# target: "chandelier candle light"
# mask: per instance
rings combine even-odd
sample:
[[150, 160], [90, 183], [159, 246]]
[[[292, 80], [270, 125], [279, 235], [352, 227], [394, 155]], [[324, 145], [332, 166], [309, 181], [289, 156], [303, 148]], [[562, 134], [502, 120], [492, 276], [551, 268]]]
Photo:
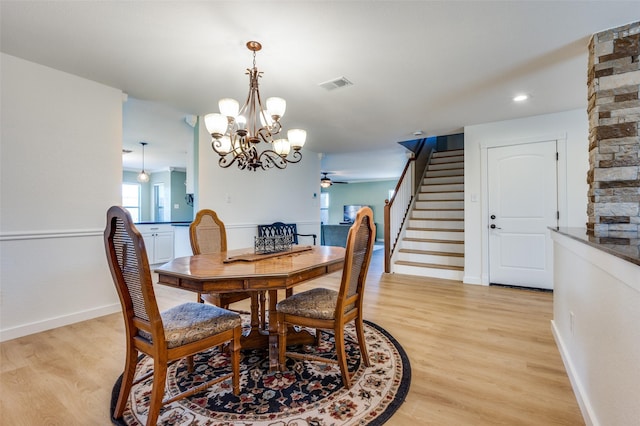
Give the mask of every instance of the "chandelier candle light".
[[[218, 162], [221, 167], [226, 168], [237, 162], [238, 168], [251, 170], [275, 168], [283, 169], [290, 163], [298, 163], [302, 158], [301, 150], [306, 140], [306, 131], [301, 129], [290, 129], [287, 133], [287, 138], [276, 138], [282, 130], [281, 120], [286, 108], [286, 101], [281, 98], [274, 97], [266, 99], [266, 109], [263, 107], [258, 86], [258, 79], [263, 75], [256, 67], [256, 52], [263, 48], [258, 41], [249, 41], [246, 45], [253, 53], [253, 67], [246, 70], [249, 76], [250, 86], [248, 96], [241, 109], [237, 100], [226, 98], [219, 101], [220, 113], [207, 114], [204, 119], [208, 131], [212, 136], [212, 148], [220, 157]], [[261, 142], [265, 144], [265, 149], [258, 151]]]

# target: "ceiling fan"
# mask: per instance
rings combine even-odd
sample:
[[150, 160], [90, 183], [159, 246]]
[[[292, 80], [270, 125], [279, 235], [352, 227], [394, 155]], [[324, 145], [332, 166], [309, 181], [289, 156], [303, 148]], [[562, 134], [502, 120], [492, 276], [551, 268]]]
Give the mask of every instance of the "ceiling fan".
[[331, 186], [333, 184], [346, 184], [349, 182], [339, 181], [333, 181], [329, 178], [326, 176], [332, 172], [320, 172], [323, 176], [320, 181], [320, 184], [322, 188], [327, 188]]

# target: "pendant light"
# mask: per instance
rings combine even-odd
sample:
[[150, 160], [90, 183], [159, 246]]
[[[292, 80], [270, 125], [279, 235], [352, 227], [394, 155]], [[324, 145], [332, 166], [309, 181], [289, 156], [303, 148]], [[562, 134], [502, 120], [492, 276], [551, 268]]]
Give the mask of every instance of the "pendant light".
[[147, 146], [147, 142], [139, 142], [142, 146], [142, 170], [137, 176], [137, 180], [142, 183], [148, 183], [150, 179], [150, 175], [145, 171], [144, 164], [144, 155], [145, 157], [144, 150], [146, 144]]

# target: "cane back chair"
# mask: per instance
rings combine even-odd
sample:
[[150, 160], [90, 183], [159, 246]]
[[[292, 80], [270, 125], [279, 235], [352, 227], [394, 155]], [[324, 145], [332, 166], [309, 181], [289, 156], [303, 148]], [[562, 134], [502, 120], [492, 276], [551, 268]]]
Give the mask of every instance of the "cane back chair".
[[[226, 227], [215, 211], [208, 209], [203, 209], [198, 211], [195, 218], [189, 228], [190, 243], [194, 255], [217, 253], [227, 251]], [[258, 306], [260, 306], [260, 318], [263, 328], [265, 323], [266, 299], [265, 292], [245, 292], [217, 293], [213, 292], [204, 294], [198, 293], [198, 302], [204, 301], [223, 308], [228, 309], [230, 304], [251, 298], [252, 309], [252, 313], [258, 311]]]
[[[181, 304], [160, 313], [156, 300], [146, 251], [143, 238], [134, 225], [128, 212], [123, 207], [113, 206], [107, 211], [107, 223], [104, 233], [104, 241], [108, 263], [121, 302], [125, 323], [127, 347], [125, 365], [122, 381], [114, 413], [116, 420], [122, 416], [133, 385], [153, 375], [153, 380], [147, 425], [156, 425], [162, 405], [198, 393], [218, 382], [231, 378], [234, 394], [239, 394], [239, 357], [241, 330], [241, 320], [238, 314], [215, 306], [192, 302]], [[229, 342], [232, 372], [212, 379], [203, 384], [164, 400], [168, 364], [186, 357], [189, 369], [193, 370], [193, 355]], [[139, 352], [153, 358], [153, 371], [134, 380]]]
[[[281, 301], [276, 305], [278, 324], [279, 352], [279, 368], [284, 371], [286, 357], [339, 364], [343, 383], [347, 389], [351, 387], [351, 380], [347, 366], [344, 328], [347, 323], [354, 321], [362, 361], [366, 367], [370, 365], [364, 337], [363, 320], [363, 302], [366, 277], [373, 249], [376, 231], [372, 210], [368, 207], [363, 207], [358, 212], [355, 220], [348, 233], [343, 271], [339, 291], [323, 288], [317, 288], [296, 294]], [[319, 329], [332, 329], [334, 333], [337, 360], [311, 355], [287, 351], [287, 332], [288, 324]], [[319, 340], [321, 335], [318, 329], [315, 334]]]

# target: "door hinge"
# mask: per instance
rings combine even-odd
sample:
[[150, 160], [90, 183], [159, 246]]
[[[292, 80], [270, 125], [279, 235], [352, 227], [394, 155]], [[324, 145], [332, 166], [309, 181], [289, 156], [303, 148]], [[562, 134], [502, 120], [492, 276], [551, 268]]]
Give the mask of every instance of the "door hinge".
[[559, 211], [557, 211], [557, 218], [559, 221], [560, 216]]
[[559, 154], [560, 153], [556, 152], [556, 161], [559, 161]]

